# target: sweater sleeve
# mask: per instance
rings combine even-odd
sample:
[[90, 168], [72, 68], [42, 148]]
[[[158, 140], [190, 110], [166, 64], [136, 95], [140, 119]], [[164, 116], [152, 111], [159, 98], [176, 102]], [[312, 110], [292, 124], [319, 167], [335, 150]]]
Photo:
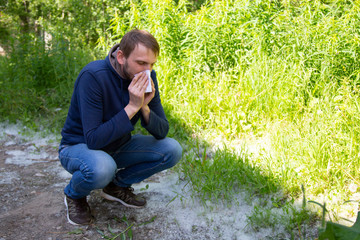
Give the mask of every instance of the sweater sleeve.
[[155, 71], [152, 71], [151, 76], [153, 80], [155, 88], [155, 95], [148, 105], [150, 109], [150, 114], [149, 123], [146, 125], [144, 120], [142, 116], [141, 119], [141, 123], [144, 128], [152, 135], [156, 138], [159, 139], [165, 138], [169, 130], [169, 124], [166, 118], [166, 116], [163, 108], [161, 102], [158, 86], [158, 84]]
[[124, 109], [120, 110], [117, 114], [107, 121], [103, 123], [103, 113], [104, 109], [103, 102], [103, 92], [100, 84], [94, 76], [89, 72], [84, 72], [77, 87], [79, 95], [78, 102], [85, 141], [87, 145], [90, 149], [100, 149], [114, 141], [131, 132], [134, 128]]

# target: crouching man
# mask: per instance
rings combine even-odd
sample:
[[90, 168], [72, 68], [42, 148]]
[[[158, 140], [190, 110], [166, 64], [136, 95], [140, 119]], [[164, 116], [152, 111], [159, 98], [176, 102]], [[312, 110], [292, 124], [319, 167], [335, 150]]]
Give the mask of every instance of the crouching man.
[[[152, 69], [157, 60], [160, 49], [157, 41], [148, 31], [138, 30], [132, 30], [123, 36], [121, 42], [113, 47], [105, 59], [92, 62], [83, 68], [76, 81], [67, 118], [61, 133], [62, 137], [59, 149], [59, 158], [63, 167], [72, 174], [72, 178], [64, 190], [68, 221], [72, 224], [89, 224], [94, 220], [86, 198], [93, 189], [102, 189], [102, 196], [109, 200], [118, 202], [128, 207], [139, 208], [145, 206], [147, 200], [133, 193], [132, 184], [140, 182], [156, 173], [172, 167], [179, 161], [182, 155], [182, 148], [176, 140], [166, 137], [169, 126], [161, 103], [156, 72]], [[131, 135], [135, 125], [140, 118], [141, 124], [151, 135]], [[145, 92], [150, 80], [150, 91]], [[146, 70], [151, 72], [149, 80]]]

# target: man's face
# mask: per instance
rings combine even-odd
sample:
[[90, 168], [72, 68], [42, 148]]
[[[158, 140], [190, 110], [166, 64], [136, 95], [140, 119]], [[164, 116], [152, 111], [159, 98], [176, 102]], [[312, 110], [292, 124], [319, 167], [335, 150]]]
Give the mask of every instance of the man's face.
[[152, 70], [153, 66], [156, 62], [157, 61], [157, 57], [154, 52], [150, 49], [139, 43], [127, 58], [126, 59], [122, 52], [123, 51], [119, 51], [117, 55], [117, 59], [119, 63], [122, 67], [122, 72], [123, 76], [121, 77], [124, 77], [128, 79], [133, 79], [134, 75], [140, 72], [147, 70]]

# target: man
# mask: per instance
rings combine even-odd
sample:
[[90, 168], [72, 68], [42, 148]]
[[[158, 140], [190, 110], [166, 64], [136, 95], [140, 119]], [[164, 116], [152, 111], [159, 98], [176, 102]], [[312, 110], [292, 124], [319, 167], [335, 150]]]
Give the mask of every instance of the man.
[[[178, 142], [170, 138], [166, 138], [169, 126], [161, 103], [156, 75], [152, 69], [159, 54], [159, 46], [155, 38], [148, 31], [138, 30], [133, 30], [124, 35], [120, 43], [114, 46], [105, 59], [92, 62], [83, 68], [76, 81], [67, 118], [61, 133], [62, 137], [59, 149], [59, 156], [62, 166], [72, 174], [72, 178], [64, 190], [68, 221], [72, 224], [90, 224], [93, 219], [86, 197], [95, 189], [102, 189], [102, 196], [106, 199], [119, 202], [128, 207], [143, 207], [146, 203], [145, 199], [133, 193], [132, 184], [140, 182], [154, 174], [174, 166], [181, 159], [182, 149]], [[151, 135], [131, 135], [135, 124], [140, 118], [141, 124]], [[151, 79], [152, 91], [145, 93], [148, 82], [145, 70], [151, 70]]]

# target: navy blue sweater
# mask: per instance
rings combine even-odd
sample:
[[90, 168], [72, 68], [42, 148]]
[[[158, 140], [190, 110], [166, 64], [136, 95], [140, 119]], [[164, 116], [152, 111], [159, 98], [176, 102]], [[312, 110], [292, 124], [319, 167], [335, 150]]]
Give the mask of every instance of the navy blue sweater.
[[140, 110], [130, 121], [124, 109], [129, 102], [129, 96], [128, 87], [131, 80], [122, 79], [111, 64], [108, 56], [103, 60], [93, 61], [83, 68], [76, 80], [69, 110], [66, 121], [61, 133], [62, 136], [61, 145], [72, 145], [80, 143], [86, 143], [89, 149], [101, 149], [108, 152], [112, 152], [125, 143], [131, 138], [131, 134], [137, 121], [141, 118], [141, 125], [152, 135], [158, 139], [165, 138], [168, 132], [169, 126], [161, 102], [158, 88], [158, 84], [155, 71], [151, 71], [151, 77], [155, 86], [155, 95], [148, 105], [150, 109], [150, 115], [149, 122], [146, 126]]

